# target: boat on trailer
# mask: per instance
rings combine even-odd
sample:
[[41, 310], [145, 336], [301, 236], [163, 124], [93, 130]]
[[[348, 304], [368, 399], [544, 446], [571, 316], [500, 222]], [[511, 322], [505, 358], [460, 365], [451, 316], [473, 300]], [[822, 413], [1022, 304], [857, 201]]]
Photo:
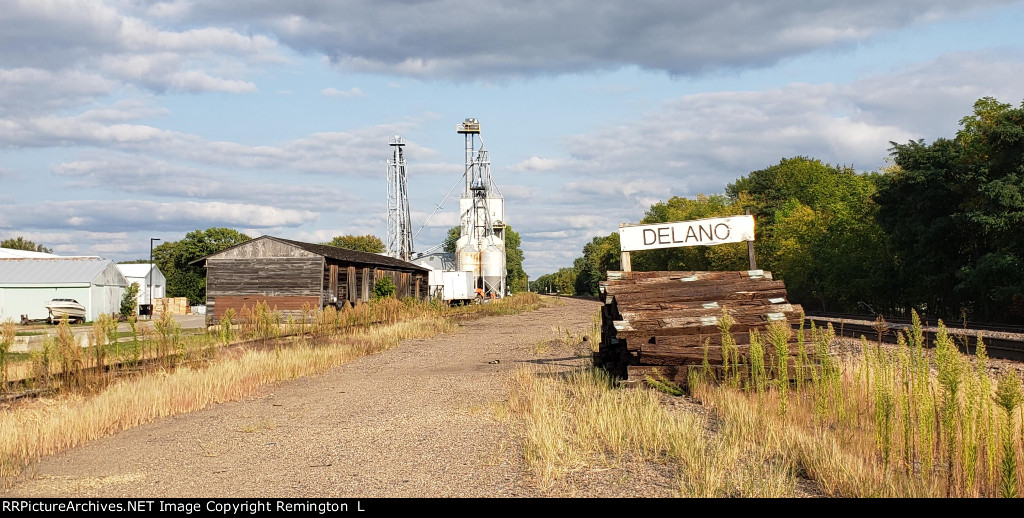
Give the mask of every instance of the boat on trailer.
[[51, 322], [58, 322], [62, 320], [66, 317], [72, 323], [76, 322], [80, 323], [85, 322], [86, 310], [85, 306], [74, 299], [66, 298], [56, 298], [49, 301], [45, 306], [48, 310], [50, 315], [48, 320]]

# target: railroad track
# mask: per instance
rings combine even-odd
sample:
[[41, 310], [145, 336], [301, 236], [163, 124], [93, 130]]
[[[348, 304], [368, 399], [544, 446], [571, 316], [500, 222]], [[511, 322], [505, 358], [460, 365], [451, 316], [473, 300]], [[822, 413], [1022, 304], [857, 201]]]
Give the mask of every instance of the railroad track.
[[[978, 335], [982, 337], [988, 356], [994, 358], [1024, 362], [1024, 326], [1004, 326], [966, 323], [962, 326], [946, 326], [947, 331], [964, 353], [975, 354]], [[872, 317], [863, 315], [818, 313], [811, 315], [805, 315], [807, 325], [813, 324], [819, 328], [831, 324], [837, 335], [859, 338], [863, 336], [872, 341], [880, 340], [886, 343], [896, 343], [898, 334], [902, 332], [910, 334], [911, 321], [901, 319], [885, 320], [883, 324]], [[922, 322], [922, 329], [928, 347], [932, 347], [938, 327], [927, 322]]]

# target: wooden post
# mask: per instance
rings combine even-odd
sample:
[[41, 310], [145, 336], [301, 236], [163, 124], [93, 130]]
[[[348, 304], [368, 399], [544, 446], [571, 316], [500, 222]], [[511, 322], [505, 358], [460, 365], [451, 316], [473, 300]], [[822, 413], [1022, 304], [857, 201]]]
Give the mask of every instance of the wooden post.
[[[749, 265], [749, 270], [756, 270], [756, 263], [754, 254], [753, 241], [747, 241], [747, 245]], [[746, 207], [745, 211], [745, 215], [750, 215], [750, 209]]]
[[339, 267], [335, 264], [329, 265], [329, 277], [328, 288], [330, 295], [328, 300], [324, 301], [323, 305], [327, 305], [336, 302], [341, 302], [338, 299], [338, 285]]
[[350, 265], [346, 270], [346, 288], [348, 301], [354, 306], [358, 299], [357, 290], [357, 279], [356, 268]]
[[373, 282], [373, 278], [371, 276], [371, 272], [370, 268], [363, 268], [362, 285], [361, 296], [361, 300], [365, 302], [370, 300], [370, 295], [372, 291], [371, 287]]
[[629, 251], [621, 251], [621, 270], [627, 272], [631, 271], [631, 257]]

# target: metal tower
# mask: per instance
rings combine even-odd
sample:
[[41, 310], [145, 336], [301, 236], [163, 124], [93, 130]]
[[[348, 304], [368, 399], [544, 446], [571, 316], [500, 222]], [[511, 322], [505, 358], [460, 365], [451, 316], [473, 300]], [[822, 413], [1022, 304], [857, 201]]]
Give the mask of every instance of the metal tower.
[[468, 118], [457, 126], [457, 133], [465, 135], [466, 175], [465, 189], [460, 199], [460, 209], [461, 235], [456, 245], [456, 268], [461, 271], [473, 272], [477, 286], [485, 297], [504, 297], [506, 274], [506, 258], [505, 254], [503, 198], [494, 186], [490, 173], [490, 161], [482, 141], [479, 149], [475, 149], [475, 137], [480, 134], [480, 122], [474, 118]]
[[387, 195], [388, 211], [387, 255], [407, 261], [411, 258], [413, 251], [412, 233], [408, 198], [406, 162], [402, 152], [406, 141], [397, 135], [389, 139], [389, 144], [393, 149], [393, 158], [388, 161], [388, 191]]

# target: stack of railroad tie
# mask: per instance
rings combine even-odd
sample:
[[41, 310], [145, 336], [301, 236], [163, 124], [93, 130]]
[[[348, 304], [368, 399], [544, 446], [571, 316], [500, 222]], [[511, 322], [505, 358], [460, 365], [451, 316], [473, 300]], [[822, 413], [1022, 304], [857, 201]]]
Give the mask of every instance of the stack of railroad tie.
[[[602, 310], [602, 335], [599, 351], [595, 356], [595, 363], [627, 382], [637, 382], [656, 375], [685, 386], [689, 368], [701, 368], [705, 355], [717, 376], [721, 377], [723, 364], [722, 333], [719, 324], [727, 313], [733, 322], [728, 332], [737, 345], [740, 365], [749, 364], [750, 330], [757, 329], [763, 332], [772, 321], [786, 322], [792, 330], [788, 345], [791, 358], [798, 353], [797, 333], [804, 314], [801, 306], [787, 303], [785, 283], [773, 279], [770, 271], [716, 271], [608, 272], [608, 280], [600, 283], [601, 297], [605, 304]], [[770, 345], [765, 345], [767, 355], [774, 352]], [[805, 334], [806, 343], [810, 346], [809, 335]]]

